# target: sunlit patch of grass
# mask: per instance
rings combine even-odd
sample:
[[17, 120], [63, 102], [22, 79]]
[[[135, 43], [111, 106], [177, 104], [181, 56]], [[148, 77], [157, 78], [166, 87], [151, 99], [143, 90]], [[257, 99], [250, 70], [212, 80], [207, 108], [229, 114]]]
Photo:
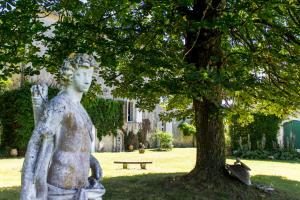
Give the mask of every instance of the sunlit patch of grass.
[[[196, 150], [193, 148], [176, 148], [171, 151], [160, 152], [158, 151], [146, 150], [145, 154], [139, 154], [138, 151], [117, 153], [96, 153], [94, 154], [100, 162], [104, 172], [104, 177], [103, 184], [106, 188], [107, 192], [104, 199], [112, 200], [116, 199], [129, 200], [141, 199], [162, 200], [164, 199], [169, 200], [210, 199], [232, 199], [231, 194], [225, 191], [199, 191], [193, 187], [186, 185], [174, 188], [166, 186], [166, 177], [179, 176], [187, 173], [194, 167], [196, 155]], [[275, 196], [263, 195], [260, 199], [283, 199], [300, 199], [300, 163], [289, 161], [271, 161], [243, 160], [251, 169], [252, 181], [255, 183], [274, 186], [277, 192]], [[0, 159], [0, 200], [9, 199], [18, 199], [19, 197], [21, 175], [20, 171], [23, 163], [23, 158], [18, 158], [14, 159]], [[114, 164], [113, 161], [152, 161], [152, 164], [148, 164], [146, 170], [142, 170], [139, 165], [128, 165], [128, 169], [122, 169], [122, 165]], [[226, 163], [233, 163], [234, 159], [228, 159]], [[256, 191], [253, 187], [250, 191]], [[244, 197], [247, 199], [252, 198]]]

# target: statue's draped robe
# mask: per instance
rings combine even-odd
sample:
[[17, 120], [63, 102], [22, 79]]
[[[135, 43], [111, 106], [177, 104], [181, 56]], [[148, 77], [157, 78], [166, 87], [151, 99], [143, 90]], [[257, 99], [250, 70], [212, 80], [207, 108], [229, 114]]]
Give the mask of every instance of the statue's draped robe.
[[52, 99], [46, 107], [40, 121], [35, 129], [29, 142], [23, 166], [22, 183], [21, 200], [32, 200], [36, 199], [45, 200], [73, 199], [86, 200], [91, 197], [99, 200], [104, 193], [104, 188], [100, 185], [96, 188], [89, 188], [88, 179], [91, 149], [91, 143], [93, 139], [92, 130], [92, 123], [87, 113], [80, 103], [75, 103], [61, 92], [59, 95]]

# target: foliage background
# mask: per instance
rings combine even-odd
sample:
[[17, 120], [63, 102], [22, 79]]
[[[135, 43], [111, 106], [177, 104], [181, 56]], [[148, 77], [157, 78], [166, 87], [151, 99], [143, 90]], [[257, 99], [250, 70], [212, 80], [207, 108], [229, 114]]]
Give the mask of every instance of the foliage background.
[[[27, 83], [21, 87], [17, 89], [5, 91], [0, 97], [0, 119], [2, 123], [3, 127], [3, 132], [1, 140], [1, 148], [17, 148], [21, 154], [24, 154], [29, 140], [32, 132], [34, 128], [34, 121], [32, 107], [31, 94], [30, 90], [31, 84]], [[50, 99], [56, 94], [58, 90], [49, 86], [48, 95]]]
[[196, 130], [195, 126], [186, 122], [182, 122], [182, 123], [178, 125], [179, 130], [181, 130], [184, 136], [189, 136], [194, 135], [196, 134]]
[[[21, 155], [25, 153], [28, 142], [34, 128], [34, 121], [32, 107], [31, 94], [30, 90], [31, 84], [27, 83], [25, 85], [17, 89], [6, 91], [0, 96], [0, 120], [2, 123], [3, 129], [3, 133], [1, 136], [1, 144], [0, 149], [8, 151], [11, 148], [17, 148]], [[123, 103], [110, 100], [106, 100], [95, 97], [96, 98], [91, 98], [91, 96], [87, 95], [83, 97], [82, 103], [89, 114], [97, 130], [97, 135], [99, 138], [110, 133], [115, 134], [118, 128], [122, 127], [123, 123]], [[55, 96], [59, 91], [57, 88], [49, 87], [48, 92], [49, 99]]]
[[229, 131], [231, 139], [231, 143], [233, 150], [237, 150], [241, 148], [240, 147], [239, 141], [241, 136], [242, 141], [242, 145], [247, 145], [248, 143], [248, 134], [250, 137], [251, 145], [251, 149], [247, 149], [250, 150], [255, 150], [260, 148], [257, 146], [257, 142], [261, 143], [264, 134], [266, 139], [265, 148], [270, 150], [274, 148], [274, 141], [277, 145], [277, 136], [281, 119], [274, 115], [266, 115], [258, 113], [257, 113], [253, 115], [254, 119], [255, 120], [247, 125], [243, 125], [239, 123], [238, 124], [238, 120], [239, 116], [236, 115], [232, 117], [232, 123], [229, 128]]
[[124, 123], [123, 114], [123, 102], [103, 99], [99, 98], [89, 98], [88, 96], [84, 96], [82, 102], [83, 105], [86, 109], [97, 130], [97, 135], [100, 140], [104, 136], [108, 134], [111, 134], [116, 135], [118, 129], [121, 129]]

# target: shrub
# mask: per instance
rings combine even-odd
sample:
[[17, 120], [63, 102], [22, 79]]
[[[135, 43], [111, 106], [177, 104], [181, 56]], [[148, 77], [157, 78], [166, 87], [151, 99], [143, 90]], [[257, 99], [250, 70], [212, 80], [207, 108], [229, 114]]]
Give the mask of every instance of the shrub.
[[170, 133], [158, 130], [157, 130], [155, 134], [154, 135], [155, 139], [157, 143], [157, 146], [159, 150], [171, 150], [173, 147], [173, 143], [172, 145], [173, 140], [173, 136]]
[[8, 90], [8, 89], [12, 82], [10, 79], [6, 80], [4, 80], [0, 78], [0, 94]]
[[243, 158], [246, 159], [259, 159], [261, 160], [266, 159], [270, 159], [270, 158], [278, 160], [299, 160], [300, 158], [300, 153], [299, 153], [294, 150], [290, 150], [278, 149], [276, 150], [269, 151], [267, 150], [259, 150], [249, 151], [245, 151], [237, 150], [239, 151], [234, 151], [233, 155], [237, 157]]
[[186, 122], [184, 122], [178, 125], [179, 130], [181, 130], [184, 136], [189, 136], [194, 135], [196, 134], [196, 130], [195, 126], [190, 124]]
[[282, 149], [284, 150], [277, 150], [273, 155], [275, 159], [282, 160], [299, 160], [300, 158], [300, 153], [299, 153], [295, 150], [286, 150]]

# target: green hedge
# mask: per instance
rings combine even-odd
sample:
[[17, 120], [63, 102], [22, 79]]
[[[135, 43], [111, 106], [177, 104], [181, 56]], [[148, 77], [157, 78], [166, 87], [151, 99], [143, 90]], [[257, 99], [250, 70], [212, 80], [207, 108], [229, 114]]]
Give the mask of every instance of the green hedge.
[[233, 154], [234, 156], [246, 159], [259, 159], [263, 160], [267, 159], [284, 160], [300, 160], [300, 153], [299, 153], [295, 150], [277, 149], [273, 149], [275, 150], [262, 150], [244, 151], [235, 151]]
[[[277, 142], [277, 136], [279, 129], [279, 124], [281, 120], [277, 117], [273, 115], [268, 116], [261, 114], [254, 114], [254, 121], [246, 126], [241, 125], [237, 122], [238, 116], [234, 116], [231, 120], [232, 123], [229, 127], [229, 131], [231, 139], [231, 145], [233, 150], [237, 150], [241, 149], [241, 145], [248, 150], [265, 149], [272, 149], [276, 146]], [[262, 144], [265, 143], [265, 145]]]
[[[30, 89], [31, 85], [27, 83], [20, 88], [13, 90], [5, 91], [0, 97], [0, 118], [3, 128], [3, 132], [1, 136], [1, 149], [16, 148], [18, 149], [20, 154], [24, 154], [29, 140], [31, 136], [32, 132], [34, 128], [34, 121], [32, 107], [31, 94]], [[53, 97], [56, 94], [58, 90], [54, 88], [49, 88], [49, 98]]]
[[[2, 152], [6, 152], [11, 148], [18, 148], [19, 154], [24, 155], [25, 152], [34, 127], [34, 122], [30, 89], [31, 85], [26, 83], [23, 87], [14, 90], [6, 91], [0, 95], [0, 120], [3, 127], [3, 131], [1, 137], [1, 141], [0, 150], [2, 155], [6, 154]], [[109, 134], [116, 134], [118, 128], [123, 127], [123, 103], [110, 100], [106, 100], [97, 98], [89, 98], [85, 96], [82, 101], [84, 106], [89, 114], [97, 130], [97, 136], [101, 138], [103, 136]], [[49, 87], [49, 100], [58, 93], [58, 89]]]

